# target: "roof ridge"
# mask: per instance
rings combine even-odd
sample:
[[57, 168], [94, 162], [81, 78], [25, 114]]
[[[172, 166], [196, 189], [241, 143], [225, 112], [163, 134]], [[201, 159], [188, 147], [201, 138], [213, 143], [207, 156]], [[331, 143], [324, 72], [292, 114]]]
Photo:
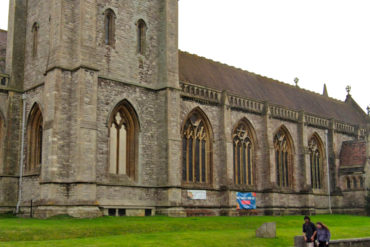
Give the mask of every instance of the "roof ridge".
[[196, 54], [186, 51], [178, 50], [181, 52], [185, 54], [200, 58], [200, 59], [204, 59], [214, 63], [219, 64], [244, 73], [249, 73], [256, 76], [268, 79], [276, 83], [293, 88], [297, 90], [301, 90], [314, 95], [322, 97], [324, 99], [338, 103], [346, 104], [345, 101], [328, 96], [325, 96], [317, 92], [309, 90], [309, 89], [298, 87], [282, 81], [266, 76], [253, 72], [244, 69], [231, 65], [209, 58]]

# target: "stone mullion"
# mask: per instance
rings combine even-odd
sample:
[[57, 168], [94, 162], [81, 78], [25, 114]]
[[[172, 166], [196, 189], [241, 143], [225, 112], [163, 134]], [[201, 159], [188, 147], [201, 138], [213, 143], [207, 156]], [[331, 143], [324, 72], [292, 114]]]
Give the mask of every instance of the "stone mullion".
[[316, 188], [319, 188], [319, 169], [318, 156], [316, 152], [315, 157], [315, 170], [316, 168], [315, 173], [315, 184]]
[[321, 166], [322, 162], [321, 160], [322, 154], [321, 156], [319, 152], [318, 154], [317, 161], [318, 177], [317, 176], [318, 182], [318, 186], [321, 190], [322, 186], [322, 182], [321, 181], [322, 175], [322, 164]]
[[241, 142], [239, 142], [239, 167], [238, 165], [239, 171], [239, 184], [243, 184], [244, 171], [243, 166], [243, 146]]
[[255, 183], [254, 184], [254, 179], [255, 175], [254, 177], [253, 161], [253, 148], [250, 146], [251, 144], [248, 145], [248, 151], [249, 153], [248, 158], [249, 156], [248, 165], [250, 173], [249, 175], [250, 175], [249, 183], [250, 185], [254, 185]]
[[189, 182], [190, 182], [190, 167], [189, 162], [190, 158], [189, 153], [190, 137], [187, 137], [187, 141], [186, 146], [187, 144], [186, 151], [186, 181]]
[[275, 177], [276, 175], [276, 185], [279, 186], [280, 186], [280, 172], [279, 174], [280, 169], [279, 164], [280, 164], [279, 159], [280, 161], [280, 152], [277, 148], [277, 150], [275, 150], [275, 160], [274, 164], [276, 172]]
[[191, 156], [192, 162], [192, 166], [193, 170], [192, 174], [192, 178], [191, 182], [196, 182], [196, 163], [195, 165], [196, 158], [195, 160], [196, 152], [196, 144], [197, 138], [195, 134], [194, 135], [194, 136], [192, 144], [192, 158]]
[[116, 136], [117, 134], [116, 139], [116, 174], [119, 174], [119, 168], [120, 152], [120, 129], [123, 127], [121, 126], [116, 126], [117, 131], [116, 132]]
[[311, 150], [309, 155], [310, 159], [310, 164], [309, 162], [310, 166], [310, 174], [311, 180], [310, 178], [311, 184], [312, 189], [314, 186], [314, 178], [313, 174], [314, 176], [313, 168], [314, 164], [313, 163], [313, 155]]
[[243, 183], [247, 185], [248, 183], [249, 185], [248, 174], [249, 176], [248, 165], [248, 153], [247, 144], [245, 143], [243, 143], [243, 167], [244, 171], [243, 174], [244, 178]]
[[319, 175], [318, 179], [319, 183], [319, 187], [320, 189], [322, 188], [322, 184], [323, 170], [322, 163], [323, 165], [322, 158], [323, 157], [321, 153], [319, 153], [318, 162], [317, 160], [318, 164], [317, 165], [319, 170], [318, 175]]
[[203, 164], [202, 159], [203, 161], [202, 156], [202, 141], [200, 138], [199, 142], [199, 146], [198, 149], [199, 147], [198, 153], [199, 151], [199, 163], [200, 169], [199, 174], [200, 182], [204, 181], [203, 180], [203, 175], [202, 177], [203, 173], [202, 175], [203, 166], [205, 166], [205, 164]]
[[313, 186], [312, 184], [313, 188], [315, 188], [316, 190], [317, 186], [317, 159], [316, 154], [314, 151], [312, 155], [313, 157]]
[[206, 178], [205, 179], [206, 183], [210, 183], [210, 176], [212, 176], [211, 171], [212, 173], [212, 170], [210, 166], [212, 165], [210, 159], [210, 149], [211, 151], [210, 145], [211, 145], [209, 137], [205, 139], [205, 155], [206, 153], [205, 162], [205, 174]]
[[236, 149], [237, 147], [235, 141], [233, 143], [233, 183], [237, 184], [236, 183], [237, 179], [237, 167], [236, 160], [237, 162], [236, 157]]

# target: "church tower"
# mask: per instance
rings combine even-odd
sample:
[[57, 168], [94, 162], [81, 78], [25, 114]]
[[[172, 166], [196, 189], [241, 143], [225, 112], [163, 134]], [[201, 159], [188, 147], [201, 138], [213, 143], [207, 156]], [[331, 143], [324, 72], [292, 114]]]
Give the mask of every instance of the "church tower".
[[[17, 202], [21, 210], [28, 211], [32, 201], [36, 217], [46, 217], [57, 214], [68, 214], [80, 217], [98, 216], [110, 206], [117, 208], [125, 205], [132, 209], [130, 214], [140, 214], [142, 208], [154, 206], [154, 190], [148, 192], [141, 188], [135, 193], [127, 187], [167, 186], [169, 165], [167, 157], [171, 156], [171, 135], [167, 119], [172, 118], [178, 122], [177, 112], [170, 107], [178, 104], [178, 0], [139, 1], [135, 0], [80, 0], [76, 1], [56, 0], [47, 1], [39, 0], [10, 0], [10, 7], [7, 55], [7, 72], [10, 76], [9, 88], [17, 95], [13, 97], [9, 94], [6, 105], [16, 98], [13, 111], [8, 110], [7, 116], [15, 115], [17, 122], [12, 124], [14, 130], [7, 132], [7, 140], [20, 140], [13, 154], [6, 151], [5, 155], [12, 155], [12, 162], [5, 163], [12, 167], [3, 170], [3, 175], [22, 176], [19, 189], [15, 180], [10, 182], [13, 195], [10, 204]], [[125, 129], [126, 142], [122, 141], [123, 135], [115, 137], [111, 129], [115, 123], [116, 131]], [[118, 150], [123, 158], [112, 151], [120, 144]], [[123, 124], [116, 123], [118, 114]], [[117, 169], [109, 166], [116, 161]], [[0, 189], [9, 191], [10, 187], [4, 187]], [[107, 202], [108, 195], [114, 198]], [[22, 105], [25, 111], [22, 119]], [[145, 128], [148, 133], [141, 132]], [[120, 142], [114, 138], [122, 138]]]

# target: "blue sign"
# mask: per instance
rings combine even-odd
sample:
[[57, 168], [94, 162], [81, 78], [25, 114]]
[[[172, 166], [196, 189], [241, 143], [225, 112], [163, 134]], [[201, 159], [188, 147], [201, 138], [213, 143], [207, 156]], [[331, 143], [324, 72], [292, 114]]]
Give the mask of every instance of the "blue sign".
[[237, 203], [237, 209], [240, 210], [247, 210], [256, 209], [256, 193], [244, 193], [238, 192], [236, 193]]

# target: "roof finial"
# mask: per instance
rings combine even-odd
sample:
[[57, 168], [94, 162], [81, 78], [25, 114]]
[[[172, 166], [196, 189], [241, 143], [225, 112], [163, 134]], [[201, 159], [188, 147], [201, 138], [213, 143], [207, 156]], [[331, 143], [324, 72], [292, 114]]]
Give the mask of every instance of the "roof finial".
[[299, 78], [295, 77], [294, 80], [294, 84], [295, 82], [296, 87], [298, 87]]
[[370, 105], [368, 106], [367, 107], [366, 110], [367, 108], [367, 113], [370, 117]]
[[350, 95], [351, 90], [351, 86], [349, 85], [347, 85], [346, 88], [347, 94]]
[[328, 93], [326, 84], [324, 82], [323, 95], [324, 96], [328, 97]]

